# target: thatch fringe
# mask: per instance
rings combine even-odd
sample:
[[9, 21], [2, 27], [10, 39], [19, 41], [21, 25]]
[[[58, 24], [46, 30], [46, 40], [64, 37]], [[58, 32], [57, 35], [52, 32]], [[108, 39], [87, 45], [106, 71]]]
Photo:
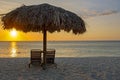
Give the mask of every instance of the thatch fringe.
[[15, 29], [20, 30], [26, 32], [32, 31], [35, 32], [43, 31], [43, 27], [45, 27], [47, 31], [51, 32], [63, 30], [68, 32], [72, 31], [75, 34], [80, 34], [86, 31], [85, 25], [84, 21], [80, 17], [73, 13], [69, 11], [63, 9], [59, 7], [57, 7], [47, 4], [40, 4], [42, 5], [38, 5], [26, 6], [25, 5], [18, 8], [10, 12], [4, 16], [2, 17], [3, 25], [4, 25], [3, 28], [6, 29], [17, 28]]

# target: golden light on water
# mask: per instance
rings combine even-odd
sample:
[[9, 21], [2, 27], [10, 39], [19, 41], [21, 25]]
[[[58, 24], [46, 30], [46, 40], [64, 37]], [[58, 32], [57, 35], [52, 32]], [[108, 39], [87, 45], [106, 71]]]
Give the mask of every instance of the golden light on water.
[[16, 46], [16, 42], [11, 42], [11, 55], [9, 56], [14, 57], [16, 57], [17, 56], [16, 51], [17, 51]]
[[12, 52], [11, 57], [16, 57], [17, 56], [16, 51], [16, 50], [17, 49], [13, 48], [12, 47], [11, 54]]

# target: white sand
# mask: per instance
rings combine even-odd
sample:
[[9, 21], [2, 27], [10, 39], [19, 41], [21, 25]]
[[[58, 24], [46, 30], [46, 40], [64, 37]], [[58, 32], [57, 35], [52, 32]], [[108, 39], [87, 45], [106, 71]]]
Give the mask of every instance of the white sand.
[[0, 58], [0, 80], [120, 80], [120, 58], [118, 57], [99, 57], [97, 58], [56, 58], [57, 67], [58, 67], [57, 69], [52, 66], [50, 66], [46, 69], [48, 70], [41, 70], [43, 69], [39, 66], [31, 66], [31, 68], [28, 68], [29, 58]]

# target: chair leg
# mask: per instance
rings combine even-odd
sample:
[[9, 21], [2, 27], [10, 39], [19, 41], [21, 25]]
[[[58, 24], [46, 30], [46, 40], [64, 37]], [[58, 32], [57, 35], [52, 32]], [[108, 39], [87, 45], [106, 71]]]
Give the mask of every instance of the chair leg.
[[28, 66], [30, 68], [31, 63], [29, 63]]
[[46, 70], [46, 65], [44, 63], [42, 66], [43, 70]]
[[57, 64], [55, 63], [54, 62], [55, 68], [57, 68]]

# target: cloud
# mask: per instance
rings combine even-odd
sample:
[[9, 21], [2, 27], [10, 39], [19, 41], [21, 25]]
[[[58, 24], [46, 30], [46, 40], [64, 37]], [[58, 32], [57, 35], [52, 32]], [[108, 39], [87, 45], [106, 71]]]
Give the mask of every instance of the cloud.
[[84, 8], [85, 9], [81, 9], [79, 13], [79, 15], [85, 18], [93, 17], [97, 16], [101, 16], [115, 14], [119, 12], [116, 10], [100, 10], [102, 11], [96, 10], [91, 10]]
[[[34, 0], [19, 0], [21, 1], [14, 0], [14, 3], [13, 1], [5, 0], [7, 1], [1, 0], [0, 1], [0, 7], [1, 5], [0, 10], [0, 14], [4, 14], [22, 5], [22, 3], [29, 4], [36, 4], [40, 3], [47, 2], [51, 3], [57, 6], [59, 6], [66, 9], [67, 10], [69, 10], [76, 13], [81, 16], [85, 18], [93, 17], [98, 16], [109, 15], [113, 14], [118, 13], [118, 11], [111, 8], [108, 10], [106, 9], [108, 8], [104, 8], [104, 10], [101, 10], [101, 8], [92, 7], [83, 5], [83, 4], [87, 4], [88, 6], [88, 2], [83, 2], [85, 1], [79, 2], [79, 0], [74, 1], [70, 0], [55, 1], [53, 0], [52, 1], [46, 0], [39, 0], [41, 1], [37, 0], [33, 1]], [[89, 4], [90, 6], [90, 3]]]
[[17, 7], [21, 5], [22, 4], [20, 4], [16, 2], [4, 1], [0, 1], [0, 14], [3, 14], [8, 12], [14, 9], [16, 8], [14, 7]]
[[110, 11], [106, 11], [100, 14], [101, 15], [108, 15], [118, 13], [118, 11], [112, 10]]

